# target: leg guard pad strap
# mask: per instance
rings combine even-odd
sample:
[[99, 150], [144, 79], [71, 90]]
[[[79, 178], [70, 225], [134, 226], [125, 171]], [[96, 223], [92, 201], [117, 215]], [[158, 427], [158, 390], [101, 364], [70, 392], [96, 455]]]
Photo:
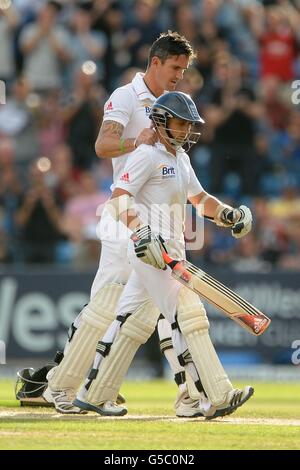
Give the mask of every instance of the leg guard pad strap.
[[122, 383], [129, 367], [140, 345], [146, 342], [154, 331], [158, 320], [159, 312], [157, 308], [155, 308], [151, 302], [146, 302], [133, 312], [123, 325], [117, 337], [113, 343], [109, 354], [101, 363], [97, 377], [92, 383], [86, 395], [86, 399], [93, 404], [99, 404], [105, 401], [110, 400], [115, 401]]

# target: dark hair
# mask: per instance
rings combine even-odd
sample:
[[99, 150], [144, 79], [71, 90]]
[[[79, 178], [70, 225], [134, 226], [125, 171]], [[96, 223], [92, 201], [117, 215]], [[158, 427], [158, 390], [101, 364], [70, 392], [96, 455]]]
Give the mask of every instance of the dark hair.
[[55, 9], [58, 14], [63, 8], [63, 6], [61, 2], [57, 0], [49, 0], [47, 3], [47, 5]]
[[148, 58], [148, 68], [150, 65], [153, 57], [158, 57], [163, 64], [166, 59], [172, 56], [186, 55], [192, 60], [195, 56], [192, 46], [186, 38], [178, 33], [168, 30], [167, 32], [161, 33], [157, 40], [151, 46]]

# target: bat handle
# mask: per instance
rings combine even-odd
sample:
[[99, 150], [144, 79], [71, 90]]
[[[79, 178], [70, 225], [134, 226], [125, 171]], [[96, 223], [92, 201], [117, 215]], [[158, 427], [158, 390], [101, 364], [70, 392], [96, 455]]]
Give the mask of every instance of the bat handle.
[[162, 255], [164, 260], [166, 263], [167, 264], [172, 263], [170, 262], [175, 261], [164, 251], [162, 251]]
[[178, 260], [175, 260], [169, 256], [166, 252], [162, 251], [162, 255], [165, 262], [171, 269], [174, 269], [175, 267], [179, 262]]

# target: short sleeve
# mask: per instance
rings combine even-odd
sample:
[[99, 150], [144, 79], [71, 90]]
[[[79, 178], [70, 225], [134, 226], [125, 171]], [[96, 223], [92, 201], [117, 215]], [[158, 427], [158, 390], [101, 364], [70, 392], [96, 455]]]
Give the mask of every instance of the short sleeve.
[[123, 175], [119, 179], [116, 183], [115, 187], [123, 189], [127, 191], [134, 196], [136, 196], [143, 186], [151, 177], [155, 169], [155, 165], [152, 157], [151, 156], [151, 151], [152, 147], [147, 145], [141, 145], [133, 152], [129, 154], [125, 167]]
[[104, 114], [103, 121], [115, 121], [121, 124], [126, 127], [131, 118], [133, 111], [133, 104], [132, 106], [133, 99], [129, 91], [125, 89], [117, 89], [111, 96], [107, 101], [104, 106]]
[[20, 36], [19, 42], [21, 46], [22, 47], [26, 46], [28, 42], [32, 40], [32, 39], [35, 35], [37, 31], [37, 29], [35, 25], [31, 24], [27, 26], [26, 26], [21, 33]]
[[71, 38], [68, 32], [61, 28], [62, 27], [58, 27], [54, 29], [54, 32], [56, 39], [61, 47], [63, 47], [67, 52], [71, 54], [72, 53], [72, 49]]
[[188, 187], [188, 197], [192, 197], [197, 195], [204, 191], [204, 190], [197, 177], [190, 163], [189, 162], [190, 168], [190, 179]]

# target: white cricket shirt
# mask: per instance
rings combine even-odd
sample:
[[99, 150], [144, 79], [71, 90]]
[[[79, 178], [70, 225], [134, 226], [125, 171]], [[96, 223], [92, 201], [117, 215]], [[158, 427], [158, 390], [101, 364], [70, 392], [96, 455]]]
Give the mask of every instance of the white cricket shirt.
[[[121, 138], [136, 138], [143, 129], [150, 127], [151, 121], [149, 118], [151, 108], [156, 98], [147, 87], [143, 79], [144, 74], [137, 73], [131, 83], [116, 89], [112, 94], [105, 104], [104, 109], [104, 116], [103, 121], [116, 121], [125, 127]], [[119, 180], [123, 173], [127, 158], [131, 153], [123, 154], [119, 157], [112, 158], [113, 172], [113, 179], [114, 183], [111, 188], [112, 192], [115, 186], [115, 182]]]
[[177, 256], [184, 257], [184, 237], [185, 205], [189, 197], [195, 196], [204, 190], [196, 176], [188, 156], [183, 149], [177, 151], [176, 157], [167, 151], [164, 145], [158, 142], [155, 146], [141, 145], [128, 156], [123, 174], [116, 183], [116, 187], [126, 190], [134, 196], [140, 218], [144, 224], [149, 224], [153, 232], [160, 235], [166, 240], [171, 240], [175, 242]]

